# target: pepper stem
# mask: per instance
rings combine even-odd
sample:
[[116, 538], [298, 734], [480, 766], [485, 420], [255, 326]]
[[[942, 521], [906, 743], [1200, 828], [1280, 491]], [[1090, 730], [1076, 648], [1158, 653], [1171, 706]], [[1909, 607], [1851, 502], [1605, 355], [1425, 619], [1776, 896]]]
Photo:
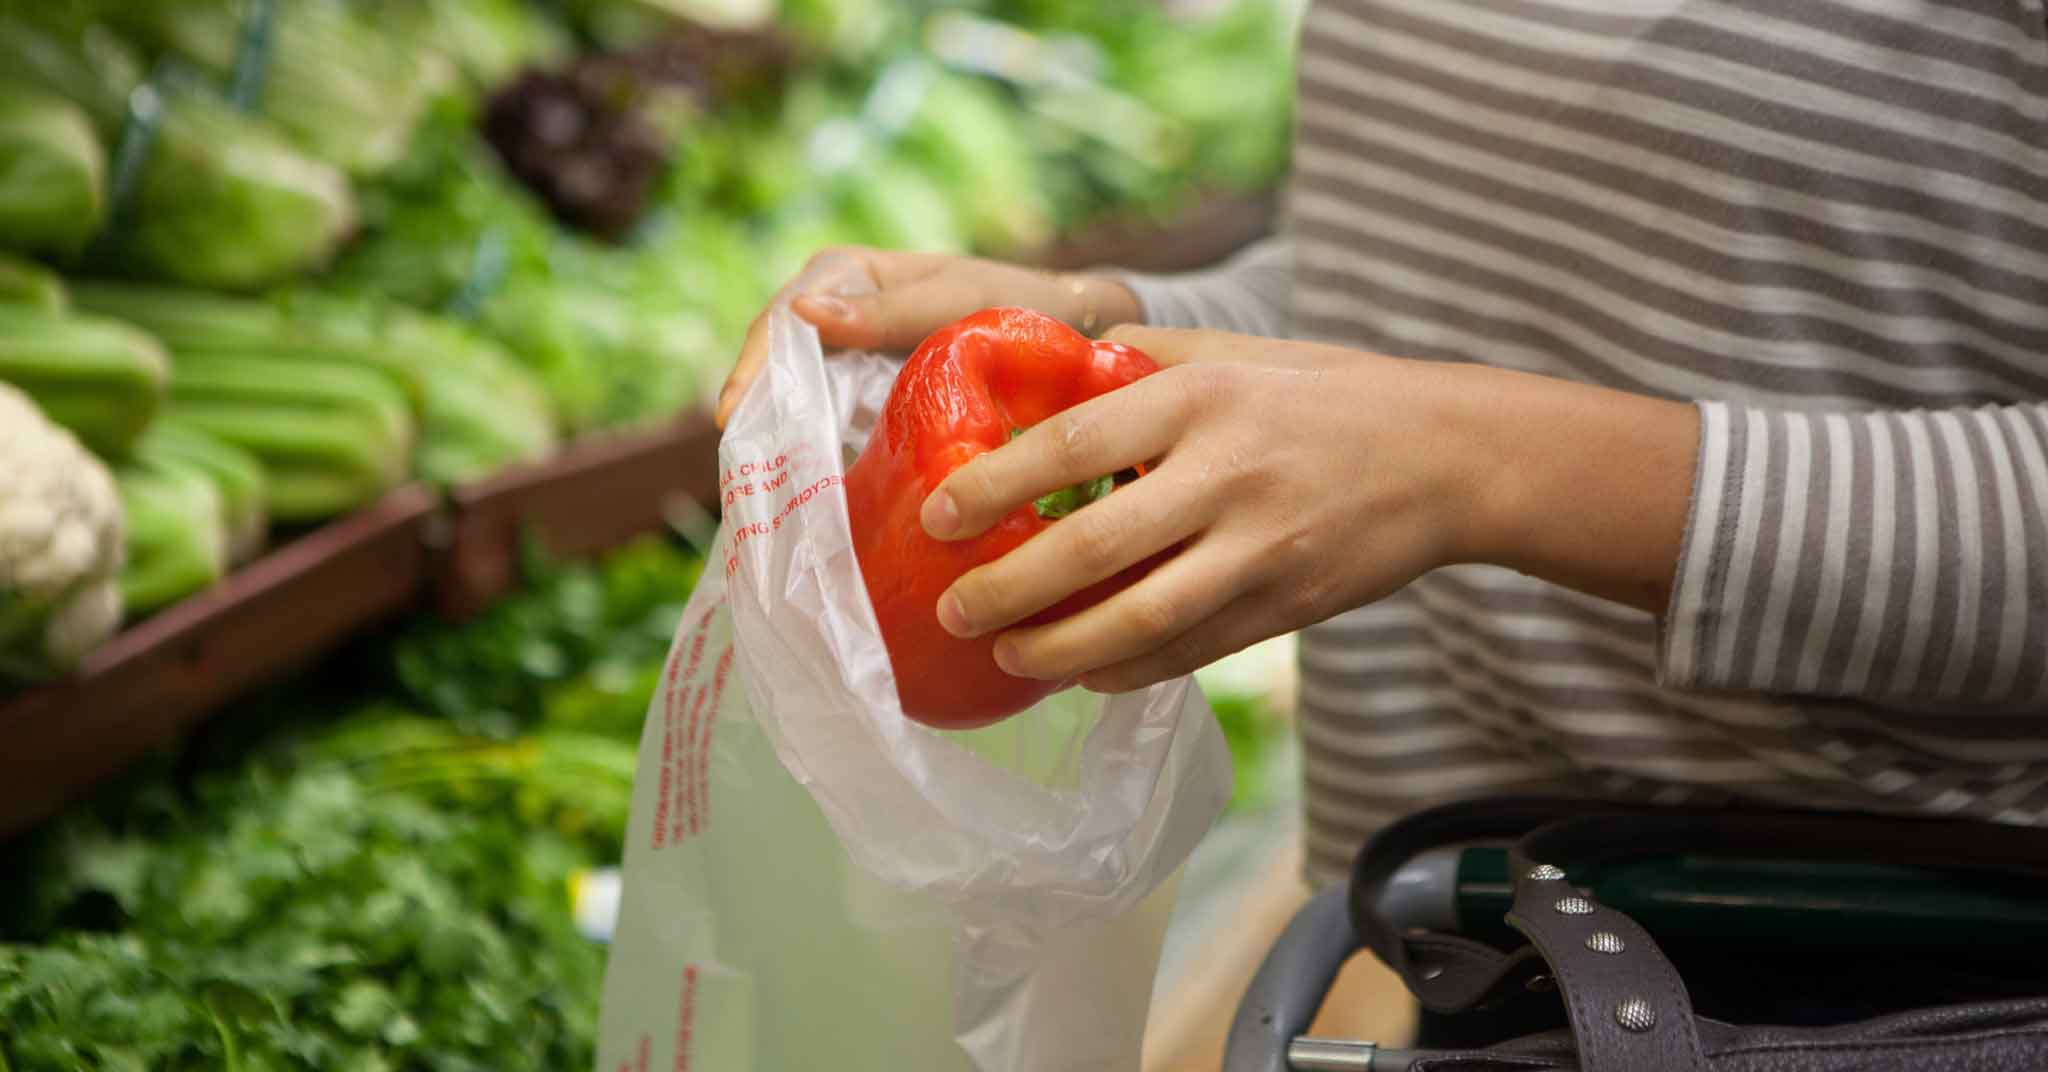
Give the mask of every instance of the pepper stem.
[[1114, 477], [1104, 476], [1094, 480], [1060, 489], [1035, 500], [1034, 507], [1041, 518], [1051, 520], [1063, 518], [1084, 506], [1105, 496], [1113, 490], [1115, 485]]
[[[1041, 497], [1034, 502], [1034, 509], [1043, 520], [1055, 520], [1066, 517], [1081, 508], [1108, 495], [1115, 488], [1117, 481], [1114, 475], [1106, 475], [1091, 480], [1056, 490]], [[1015, 428], [1010, 435], [1012, 440], [1024, 433], [1024, 428]]]

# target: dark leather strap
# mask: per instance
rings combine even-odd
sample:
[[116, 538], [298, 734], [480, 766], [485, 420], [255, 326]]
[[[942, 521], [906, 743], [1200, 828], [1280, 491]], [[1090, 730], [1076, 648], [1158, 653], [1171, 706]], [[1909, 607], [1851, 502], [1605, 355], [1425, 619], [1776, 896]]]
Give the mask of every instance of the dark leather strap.
[[1479, 841], [1513, 842], [1548, 823], [1610, 811], [1619, 806], [1595, 801], [1550, 797], [1496, 797], [1447, 804], [1409, 814], [1384, 828], [1364, 846], [1355, 861], [1349, 890], [1353, 926], [1362, 943], [1399, 975], [1422, 1007], [1436, 1013], [1460, 1013], [1521, 991], [1528, 978], [1541, 969], [1541, 959], [1532, 947], [1503, 951], [1479, 941], [1451, 934], [1398, 932], [1376, 913], [1386, 886], [1401, 867], [1422, 852], [1448, 845]]
[[[1759, 808], [1681, 809], [1547, 798], [1494, 798], [1428, 810], [1391, 825], [1362, 851], [1354, 868], [1351, 908], [1358, 933], [1370, 948], [1400, 973], [1425, 1006], [1448, 1013], [1482, 1004], [1534, 970], [1548, 969], [1563, 997], [1571, 1032], [1562, 1038], [1583, 1072], [1703, 1072], [1708, 1066], [1700, 1032], [1721, 1026], [1697, 1020], [1682, 980], [1643, 926], [1571, 885], [1572, 874], [1591, 879], [1604, 863], [1629, 858], [1677, 856], [1884, 863], [1941, 870], [2048, 875], [2048, 830], [1969, 821]], [[1461, 842], [1509, 842], [1515, 894], [1507, 920], [1530, 944], [1507, 951], [1454, 935], [1396, 931], [1373, 914], [1388, 880], [1417, 853]], [[1844, 1060], [1873, 1056], [1888, 1041], [1874, 1038], [1865, 1054], [1854, 1043], [1874, 1025], [1857, 1025], [1854, 1031], [1792, 1032], [1784, 1040], [1802, 1048], [1826, 1044]], [[2011, 1068], [2042, 1068], [2044, 1034], [2035, 1008], [2027, 1007], [2025, 1039], [2015, 1034], [2007, 1049], [2026, 1058]], [[1767, 1039], [1768, 1030], [1722, 1028], [1714, 1053], [1749, 1038]], [[1966, 1020], [1977, 1031], [1985, 1005], [1919, 1013]], [[1442, 1068], [1462, 1067], [1460, 1055], [1444, 1055]], [[1932, 1067], [1879, 1062], [1866, 1067]]]
[[1681, 978], [1644, 929], [1627, 916], [1595, 902], [1544, 861], [1531, 859], [1519, 844], [1510, 852], [1516, 896], [1507, 921], [1528, 937], [1552, 969], [1577, 1043], [1580, 1072], [1705, 1072], [1706, 1065], [1689, 996]]
[[1456, 1013], [1493, 1005], [1505, 997], [1522, 993], [1530, 979], [1545, 972], [1539, 952], [1529, 945], [1506, 953], [1480, 942], [1448, 934], [1428, 933], [1405, 937], [1401, 942], [1409, 957], [1409, 989], [1419, 1005], [1433, 1013]]

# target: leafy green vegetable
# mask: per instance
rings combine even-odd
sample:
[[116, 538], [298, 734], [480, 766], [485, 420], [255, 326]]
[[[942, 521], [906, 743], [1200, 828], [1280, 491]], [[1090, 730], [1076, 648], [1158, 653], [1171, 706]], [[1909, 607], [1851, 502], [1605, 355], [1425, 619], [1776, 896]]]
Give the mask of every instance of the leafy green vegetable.
[[169, 370], [167, 356], [158, 341], [127, 323], [95, 315], [50, 312], [43, 305], [0, 303], [0, 380], [27, 392], [50, 419], [72, 430], [87, 446], [104, 457], [122, 458], [161, 408]]
[[1264, 189], [1279, 179], [1287, 166], [1292, 138], [1294, 12], [1279, 0], [1237, 0], [1218, 14], [1181, 32], [1157, 35], [1130, 56], [1127, 82], [1133, 93], [1184, 126], [1192, 143], [1200, 147], [1192, 162], [1200, 182], [1208, 187], [1242, 191]]
[[177, 422], [174, 418], [162, 418], [152, 421], [135, 446], [135, 461], [139, 466], [157, 470], [189, 471], [207, 479], [220, 493], [223, 505], [222, 522], [226, 537], [229, 564], [239, 564], [256, 556], [267, 538], [269, 520], [265, 504], [265, 477], [260, 461], [254, 455], [223, 440]]
[[[146, 81], [136, 53], [101, 27], [60, 20], [63, 4], [44, 9], [0, 3], [0, 67], [23, 82], [64, 97], [80, 107], [109, 144], [117, 144], [124, 131], [152, 130], [151, 137], [138, 142], [132, 193], [126, 203], [115, 203], [92, 262], [129, 274], [226, 289], [253, 289], [323, 265], [356, 224], [356, 205], [345, 174], [298, 150], [273, 125], [237, 110], [204, 85], [167, 67], [163, 77]], [[118, 166], [110, 183], [122, 181]]]
[[345, 176], [290, 147], [281, 137], [202, 91], [178, 91], [171, 94], [156, 145], [138, 183], [129, 225], [112, 233], [119, 248], [138, 270], [170, 281], [232, 290], [260, 288], [323, 266], [355, 225], [355, 204]]
[[124, 607], [132, 615], [156, 610], [213, 584], [225, 574], [229, 558], [229, 536], [226, 525], [227, 510], [220, 488], [200, 472], [184, 469], [130, 467], [115, 473], [126, 520], [126, 563], [120, 580]]
[[[639, 249], [614, 249], [556, 230], [545, 211], [497, 168], [467, 130], [437, 126], [435, 139], [368, 197], [376, 227], [339, 265], [329, 287], [448, 311], [502, 346], [540, 382], [565, 431], [576, 432], [670, 417], [701, 397], [729, 360], [731, 336], [716, 331], [704, 308], [734, 291], [726, 265], [743, 264], [741, 279], [751, 279], [753, 266], [739, 240], [719, 224], [665, 225], [665, 238]], [[725, 244], [712, 251], [717, 263], [694, 257], [687, 245], [700, 233]], [[744, 299], [729, 299], [750, 319], [766, 291], [747, 286]]]
[[410, 356], [419, 386], [420, 438], [414, 461], [415, 475], [442, 486], [482, 478], [515, 463], [537, 461], [553, 453], [560, 442], [555, 411], [542, 383], [497, 343], [452, 321], [418, 316], [398, 318], [389, 337], [394, 352]]
[[63, 313], [69, 308], [69, 298], [62, 279], [57, 273], [37, 263], [0, 252], [0, 303], [25, 305], [48, 313]]
[[[267, 62], [254, 97], [258, 112], [276, 123], [305, 152], [354, 174], [373, 174], [399, 159], [433, 95], [449, 87], [457, 74], [446, 57], [428, 47], [424, 38], [396, 33], [397, 27], [372, 20], [343, 0], [292, 0], [272, 5], [267, 31], [256, 31]], [[134, 3], [130, 0], [98, 0], [99, 14], [152, 47], [170, 50], [224, 83], [233, 78], [250, 40], [249, 5], [241, 0], [180, 0], [176, 3]]]
[[536, 460], [553, 452], [560, 440], [552, 407], [538, 380], [493, 341], [455, 321], [422, 313], [394, 303], [299, 290], [260, 300], [171, 288], [88, 281], [77, 286], [80, 306], [143, 326], [177, 352], [195, 355], [292, 355], [315, 363], [366, 367], [395, 380], [404, 391], [418, 424], [418, 443], [410, 462], [413, 474], [443, 484], [485, 476], [513, 463]]
[[185, 350], [175, 356], [167, 416], [254, 455], [264, 470], [264, 508], [273, 519], [287, 523], [319, 521], [363, 506], [402, 482], [409, 468], [417, 433], [416, 419], [399, 386], [375, 368], [279, 353]]
[[141, 940], [126, 936], [78, 935], [48, 946], [0, 946], [0, 1022], [9, 1025], [8, 1037], [0, 1042], [0, 1068], [27, 1070], [95, 1068], [136, 1070], [172, 1067], [195, 1056], [187, 1040], [211, 1033], [204, 1008], [167, 991]]
[[649, 672], [657, 672], [702, 565], [700, 559], [665, 540], [645, 539], [611, 554], [601, 568], [585, 563], [551, 567], [537, 560], [529, 564], [530, 587], [495, 606], [479, 620], [457, 627], [429, 621], [414, 623], [391, 640], [389, 659], [405, 702], [478, 734], [502, 737], [541, 723], [635, 739], [654, 683]]
[[525, 66], [552, 62], [568, 56], [574, 44], [567, 29], [554, 20], [543, 6], [523, 0], [362, 0], [361, 4], [377, 21], [398, 26], [403, 33], [414, 35], [453, 60], [466, 78], [479, 89], [497, 85]]
[[682, 605], [702, 568], [697, 555], [652, 537], [591, 563], [534, 564], [534, 586], [469, 625], [422, 622], [248, 701], [211, 723], [184, 751], [100, 794], [0, 857], [0, 871], [31, 878], [1, 890], [0, 996], [0, 1067], [15, 1072], [50, 1069], [554, 1069], [587, 1067], [592, 1055], [604, 954], [575, 930], [568, 897], [572, 873], [617, 861], [626, 822], [640, 725]]
[[87, 113], [57, 94], [12, 81], [0, 81], [0, 247], [75, 252], [100, 228], [106, 212], [106, 156]]
[[0, 947], [0, 1053], [13, 1068], [381, 1068], [554, 1069], [588, 1065], [601, 980], [602, 953], [575, 934], [568, 912], [566, 879], [583, 858], [570, 841], [490, 813], [437, 808], [410, 793], [382, 791], [338, 765], [315, 762], [289, 774], [258, 767], [202, 780], [181, 806], [125, 824], [71, 823], [38, 865], [69, 877], [73, 897], [111, 900], [126, 925], [120, 934], [65, 931], [43, 945]]
[[904, 137], [907, 154], [962, 203], [962, 215], [974, 246], [987, 251], [1019, 251], [1035, 249], [1054, 238], [1054, 209], [1044, 189], [1044, 170], [1029, 141], [1017, 105], [994, 86], [959, 75], [937, 75], [926, 88]]

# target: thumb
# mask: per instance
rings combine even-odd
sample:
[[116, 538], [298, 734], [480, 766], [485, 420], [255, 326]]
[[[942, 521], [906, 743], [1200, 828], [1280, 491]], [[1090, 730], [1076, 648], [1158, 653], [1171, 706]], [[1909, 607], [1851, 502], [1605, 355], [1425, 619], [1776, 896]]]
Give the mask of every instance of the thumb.
[[1103, 340], [1131, 347], [1143, 353], [1163, 367], [1196, 362], [1226, 360], [1243, 353], [1243, 340], [1223, 332], [1195, 329], [1166, 328], [1134, 324], [1120, 324], [1104, 333]]

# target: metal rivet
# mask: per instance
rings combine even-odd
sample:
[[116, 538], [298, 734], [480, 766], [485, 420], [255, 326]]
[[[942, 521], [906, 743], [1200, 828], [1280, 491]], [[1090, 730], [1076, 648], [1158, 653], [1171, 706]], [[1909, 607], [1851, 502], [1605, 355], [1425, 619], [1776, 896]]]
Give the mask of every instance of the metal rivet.
[[1575, 896], [1567, 896], [1556, 901], [1554, 907], [1557, 912], [1568, 915], [1587, 915], [1595, 912], [1595, 905], [1589, 900], [1583, 897]]
[[1655, 1026], [1657, 1018], [1655, 1010], [1648, 1001], [1640, 998], [1628, 998], [1617, 1005], [1614, 1013], [1617, 1023], [1628, 1031], [1639, 1033], [1648, 1031]]
[[1611, 932], [1601, 931], [1590, 935], [1586, 940], [1586, 947], [1595, 952], [1612, 955], [1623, 953], [1627, 947], [1620, 936]]
[[1525, 984], [1525, 988], [1531, 993], [1544, 993], [1555, 989], [1555, 982], [1551, 976], [1544, 974], [1537, 974], [1530, 977]]
[[1528, 879], [1546, 882], [1563, 880], [1567, 874], [1561, 869], [1551, 864], [1538, 864], [1528, 872]]

